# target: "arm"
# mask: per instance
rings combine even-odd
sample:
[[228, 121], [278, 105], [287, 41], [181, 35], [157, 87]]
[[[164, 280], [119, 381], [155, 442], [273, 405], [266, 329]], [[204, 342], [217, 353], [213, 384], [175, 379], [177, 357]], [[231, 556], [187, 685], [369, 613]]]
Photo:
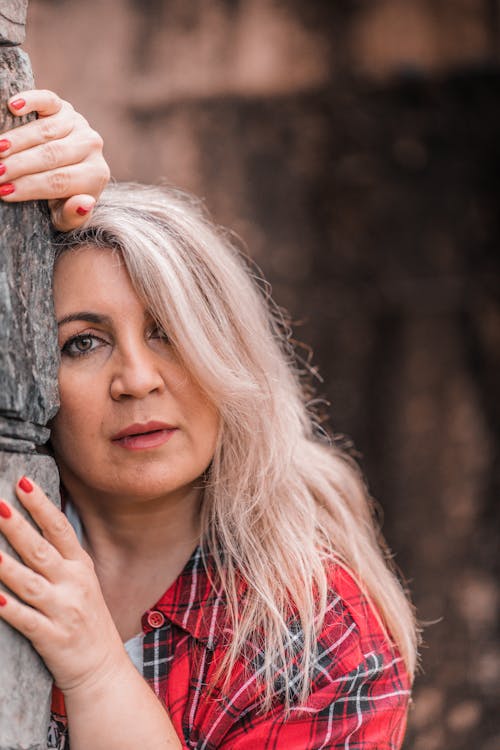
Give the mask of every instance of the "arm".
[[102, 154], [103, 140], [72, 107], [52, 92], [44, 90], [29, 90], [15, 95], [7, 102], [13, 116], [23, 116], [36, 111], [39, 118], [0, 135], [0, 198], [6, 202], [48, 199], [52, 222], [58, 230], [67, 231], [83, 224], [89, 216], [98, 197], [109, 180], [109, 168]]
[[105, 602], [90, 558], [81, 547], [69, 522], [36, 485], [26, 480], [16, 486], [17, 496], [41, 530], [42, 536], [14, 508], [0, 500], [0, 530], [21, 558], [21, 563], [3, 552], [0, 561], [0, 581], [16, 595], [6, 592], [0, 595], [0, 617], [28, 638], [44, 660], [65, 698], [72, 750], [136, 750], [143, 747], [153, 750], [180, 750], [181, 744], [165, 710], [129, 660]]

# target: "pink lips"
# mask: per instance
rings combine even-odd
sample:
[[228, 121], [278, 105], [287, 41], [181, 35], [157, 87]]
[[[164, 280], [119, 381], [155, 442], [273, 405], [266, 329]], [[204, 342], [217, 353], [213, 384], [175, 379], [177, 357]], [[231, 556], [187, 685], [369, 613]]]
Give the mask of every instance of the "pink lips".
[[173, 435], [177, 428], [165, 423], [155, 421], [151, 421], [143, 424], [135, 423], [130, 425], [116, 434], [111, 438], [112, 442], [124, 448], [131, 450], [141, 450], [158, 447], [167, 442]]

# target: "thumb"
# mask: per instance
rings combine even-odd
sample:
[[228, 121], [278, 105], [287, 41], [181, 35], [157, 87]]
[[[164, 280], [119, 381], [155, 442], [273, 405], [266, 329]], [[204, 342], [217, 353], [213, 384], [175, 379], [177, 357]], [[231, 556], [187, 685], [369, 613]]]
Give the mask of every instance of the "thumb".
[[69, 231], [83, 226], [90, 217], [96, 202], [94, 197], [83, 193], [64, 200], [59, 199], [48, 201], [52, 222], [55, 228], [60, 231]]

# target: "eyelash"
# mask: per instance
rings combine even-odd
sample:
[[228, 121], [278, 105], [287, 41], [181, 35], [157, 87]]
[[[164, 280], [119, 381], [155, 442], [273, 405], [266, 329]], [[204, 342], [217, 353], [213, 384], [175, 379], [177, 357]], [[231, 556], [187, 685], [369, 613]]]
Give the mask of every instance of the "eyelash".
[[[84, 340], [85, 339], [91, 339], [102, 343], [103, 344], [107, 344], [108, 342], [92, 333], [83, 333], [73, 336], [65, 342], [61, 349], [61, 354], [65, 354], [72, 358], [79, 358], [91, 354], [98, 347], [93, 347], [86, 351], [75, 351], [71, 352], [70, 348], [75, 342]], [[156, 326], [149, 334], [149, 338], [155, 338], [163, 340], [167, 343], [169, 342], [168, 336], [162, 331], [160, 327]], [[153, 336], [153, 332], [158, 335]]]
[[85, 339], [90, 339], [106, 344], [104, 340], [94, 334], [88, 333], [83, 334], [79, 334], [68, 339], [61, 349], [61, 354], [65, 354], [73, 358], [78, 358], [87, 355], [95, 351], [96, 346], [86, 351], [70, 351], [70, 348], [75, 342], [84, 340]]

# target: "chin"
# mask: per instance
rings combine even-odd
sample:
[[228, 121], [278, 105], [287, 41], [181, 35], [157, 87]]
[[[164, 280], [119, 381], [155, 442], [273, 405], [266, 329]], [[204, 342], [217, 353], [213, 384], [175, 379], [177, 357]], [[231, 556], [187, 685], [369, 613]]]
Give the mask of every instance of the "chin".
[[175, 471], [172, 470], [171, 462], [162, 461], [158, 463], [151, 461], [131, 466], [119, 465], [113, 462], [106, 462], [95, 467], [93, 471], [82, 474], [82, 466], [93, 465], [91, 461], [82, 460], [80, 464], [72, 466], [59, 461], [59, 467], [62, 483], [70, 493], [97, 494], [101, 493], [108, 496], [118, 496], [122, 499], [128, 499], [138, 501], [147, 501], [177, 493], [189, 492], [198, 486], [201, 490], [204, 484], [204, 466], [183, 466], [181, 461], [176, 462]]

